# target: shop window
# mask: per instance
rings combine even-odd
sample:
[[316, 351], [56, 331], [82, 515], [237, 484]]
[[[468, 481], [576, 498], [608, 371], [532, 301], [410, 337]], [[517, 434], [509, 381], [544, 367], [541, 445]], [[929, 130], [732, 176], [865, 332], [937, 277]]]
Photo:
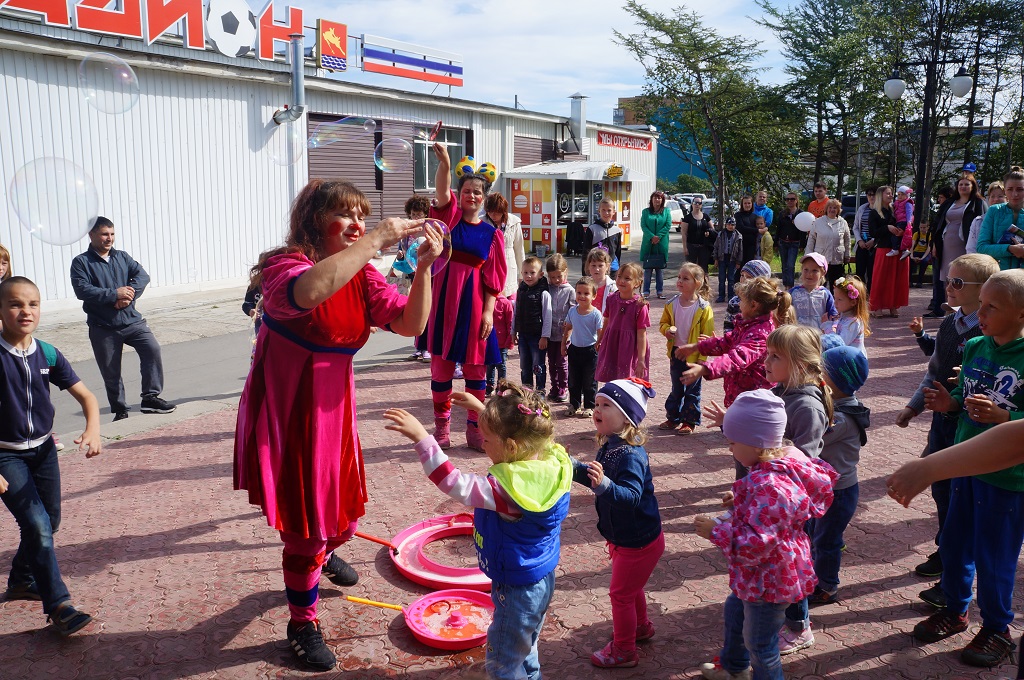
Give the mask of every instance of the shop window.
[[[435, 189], [434, 180], [438, 163], [432, 148], [433, 142], [421, 139], [416, 139], [414, 145], [414, 161], [415, 191], [429, 191]], [[435, 141], [446, 145], [450, 159], [453, 165], [466, 155], [467, 135], [466, 130], [442, 128]], [[455, 186], [455, 178], [453, 170], [452, 179], [452, 185]]]

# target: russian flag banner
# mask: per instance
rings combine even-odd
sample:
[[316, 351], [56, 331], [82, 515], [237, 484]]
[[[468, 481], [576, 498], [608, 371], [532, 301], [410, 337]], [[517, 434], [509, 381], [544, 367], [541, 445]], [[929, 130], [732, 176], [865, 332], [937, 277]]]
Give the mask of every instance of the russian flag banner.
[[463, 85], [462, 56], [416, 45], [365, 34], [362, 37], [362, 62], [364, 71], [378, 73], [459, 87]]

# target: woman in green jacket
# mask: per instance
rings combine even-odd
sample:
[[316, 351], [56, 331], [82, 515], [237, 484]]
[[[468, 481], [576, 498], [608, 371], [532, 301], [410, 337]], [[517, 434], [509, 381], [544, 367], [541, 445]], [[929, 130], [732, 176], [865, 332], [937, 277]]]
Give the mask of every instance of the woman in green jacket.
[[994, 257], [999, 263], [1002, 270], [1017, 268], [1024, 266], [1024, 215], [1024, 170], [1015, 166], [1004, 176], [1004, 186], [1007, 202], [1000, 205], [991, 206], [985, 214], [977, 239], [977, 252]]
[[643, 295], [649, 298], [652, 274], [656, 275], [656, 291], [659, 299], [664, 299], [663, 286], [663, 270], [667, 264], [670, 231], [672, 224], [670, 211], [665, 207], [666, 199], [664, 192], [656, 191], [650, 196], [649, 207], [642, 210], [641, 227], [643, 235], [640, 253], [641, 260], [644, 270]]

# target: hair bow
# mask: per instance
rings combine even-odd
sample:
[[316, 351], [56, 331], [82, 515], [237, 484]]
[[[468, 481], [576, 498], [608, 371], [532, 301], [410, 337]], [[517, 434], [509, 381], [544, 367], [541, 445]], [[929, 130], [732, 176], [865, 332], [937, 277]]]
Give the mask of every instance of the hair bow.
[[534, 415], [540, 417], [544, 417], [544, 411], [542, 408], [532, 409], [521, 403], [517, 405], [518, 410], [526, 415]]
[[609, 252], [609, 247], [608, 249], [607, 245], [602, 242], [601, 242], [594, 246], [594, 249], [598, 249], [602, 250], [606, 252]]

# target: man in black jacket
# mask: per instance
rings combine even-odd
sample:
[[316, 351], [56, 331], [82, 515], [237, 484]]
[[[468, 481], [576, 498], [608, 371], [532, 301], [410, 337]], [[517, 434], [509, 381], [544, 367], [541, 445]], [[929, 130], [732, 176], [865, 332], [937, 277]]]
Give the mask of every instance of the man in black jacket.
[[86, 313], [90, 339], [115, 421], [127, 418], [129, 409], [126, 403], [121, 371], [122, 350], [125, 344], [135, 348], [140, 358], [142, 385], [142, 413], [171, 413], [177, 408], [159, 396], [163, 388], [163, 373], [160, 346], [146, 322], [135, 308], [135, 302], [151, 280], [146, 272], [128, 253], [113, 248], [115, 233], [114, 224], [107, 217], [98, 216], [89, 233], [91, 245], [88, 250], [74, 259], [70, 271], [72, 286]]

